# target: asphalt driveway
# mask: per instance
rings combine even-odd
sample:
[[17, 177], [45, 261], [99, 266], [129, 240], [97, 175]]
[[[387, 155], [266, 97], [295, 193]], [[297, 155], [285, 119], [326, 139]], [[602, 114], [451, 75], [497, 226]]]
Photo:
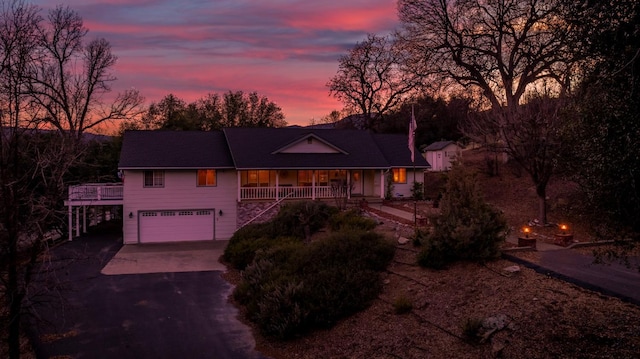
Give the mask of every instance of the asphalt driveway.
[[115, 275], [105, 275], [100, 272], [121, 247], [121, 239], [115, 234], [94, 234], [64, 244], [54, 249], [51, 264], [52, 270], [47, 271], [46, 277], [55, 277], [63, 286], [63, 290], [50, 292], [40, 287], [42, 301], [35, 305], [36, 315], [40, 318], [30, 323], [31, 335], [38, 358], [62, 357], [81, 358], [265, 358], [254, 350], [255, 342], [248, 327], [237, 320], [237, 309], [226, 301], [233, 288], [220, 275], [221, 271], [179, 272]]

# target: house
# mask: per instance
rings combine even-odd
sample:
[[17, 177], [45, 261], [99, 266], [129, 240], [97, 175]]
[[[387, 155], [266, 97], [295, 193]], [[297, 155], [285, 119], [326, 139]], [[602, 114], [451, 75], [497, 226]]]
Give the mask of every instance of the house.
[[459, 147], [454, 141], [437, 141], [424, 148], [424, 157], [431, 166], [430, 171], [446, 171], [451, 169], [452, 164], [459, 156], [461, 152]]
[[296, 128], [228, 128], [221, 131], [203, 132], [177, 131], [127, 131], [124, 135], [119, 168], [123, 175], [123, 223], [124, 243], [143, 243], [154, 242], [229, 239], [235, 231], [257, 212], [283, 200], [318, 199], [331, 199], [336, 196], [384, 198], [392, 184], [394, 195], [410, 197], [413, 179], [423, 182], [423, 171], [429, 168], [429, 164], [419, 155], [412, 164], [406, 135], [376, 134], [367, 131]]

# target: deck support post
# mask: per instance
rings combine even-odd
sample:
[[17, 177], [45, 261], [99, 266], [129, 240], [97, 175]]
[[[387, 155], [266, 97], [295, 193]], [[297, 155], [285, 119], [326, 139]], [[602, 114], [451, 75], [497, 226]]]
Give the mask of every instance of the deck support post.
[[82, 232], [86, 234], [87, 232], [87, 215], [86, 206], [82, 206], [83, 212], [82, 216], [83, 218], [83, 230]]
[[72, 241], [72, 240], [73, 232], [72, 234], [73, 228], [73, 212], [72, 207], [73, 207], [70, 203], [68, 206], [68, 241]]
[[79, 211], [80, 207], [76, 207], [76, 228], [75, 226], [76, 233], [76, 237], [79, 237], [80, 235], [80, 224]]

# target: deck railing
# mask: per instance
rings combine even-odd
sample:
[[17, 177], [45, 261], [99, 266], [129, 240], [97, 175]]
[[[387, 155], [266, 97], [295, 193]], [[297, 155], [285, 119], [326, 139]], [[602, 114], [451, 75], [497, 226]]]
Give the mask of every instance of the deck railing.
[[69, 200], [74, 201], [93, 200], [97, 201], [106, 200], [123, 200], [123, 185], [120, 183], [102, 183], [100, 184], [84, 184], [69, 187]]
[[318, 186], [314, 187], [308, 186], [282, 186], [280, 187], [241, 187], [240, 192], [240, 196], [241, 200], [279, 199], [285, 197], [289, 199], [309, 199], [314, 198], [321, 199], [332, 198], [336, 195], [335, 190], [339, 191], [342, 189], [335, 189], [330, 186]]

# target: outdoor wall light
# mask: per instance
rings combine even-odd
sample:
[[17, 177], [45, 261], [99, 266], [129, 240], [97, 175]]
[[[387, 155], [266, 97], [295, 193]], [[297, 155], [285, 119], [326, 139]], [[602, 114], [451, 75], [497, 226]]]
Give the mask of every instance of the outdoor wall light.
[[223, 215], [223, 211], [221, 210], [219, 210], [219, 214], [218, 212], [219, 216], [221, 216]]
[[133, 215], [134, 216], [132, 212], [129, 213], [129, 218], [132, 219], [133, 219]]

